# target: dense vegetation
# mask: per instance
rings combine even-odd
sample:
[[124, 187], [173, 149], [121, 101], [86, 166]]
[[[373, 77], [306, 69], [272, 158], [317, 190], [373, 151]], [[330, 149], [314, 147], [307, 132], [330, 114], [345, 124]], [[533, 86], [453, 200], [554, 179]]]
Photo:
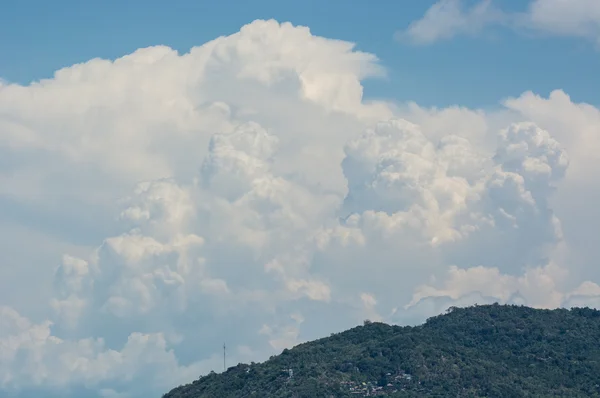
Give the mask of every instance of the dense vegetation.
[[451, 309], [446, 314], [431, 318], [423, 325], [415, 327], [402, 327], [367, 322], [362, 326], [287, 350], [262, 364], [238, 365], [221, 374], [212, 373], [188, 385], [177, 387], [162, 398], [291, 397], [352, 397], [372, 395], [400, 397], [600, 397], [600, 311], [586, 308], [549, 310], [538, 310], [520, 306], [494, 305]]

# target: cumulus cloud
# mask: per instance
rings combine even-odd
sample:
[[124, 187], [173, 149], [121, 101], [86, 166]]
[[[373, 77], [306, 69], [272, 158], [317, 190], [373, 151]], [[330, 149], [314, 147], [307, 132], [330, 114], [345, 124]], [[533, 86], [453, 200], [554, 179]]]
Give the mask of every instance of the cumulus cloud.
[[[7, 393], [17, 394], [30, 392], [47, 396], [86, 396], [93, 397], [115, 396], [132, 397], [152, 395], [159, 391], [170, 388], [174, 385], [187, 382], [201, 373], [206, 373], [222, 360], [220, 356], [215, 356], [184, 366], [180, 365], [173, 351], [168, 348], [167, 338], [161, 333], [146, 334], [135, 332], [130, 334], [120, 349], [109, 349], [102, 338], [91, 338], [64, 340], [53, 335], [51, 322], [45, 321], [37, 325], [8, 307], [0, 307], [0, 388]], [[240, 346], [233, 352], [232, 358], [246, 361], [251, 353]], [[120, 386], [135, 385], [134, 389], [129, 388], [119, 393]]]
[[405, 306], [407, 310], [420, 316], [436, 315], [452, 306], [460, 305], [501, 303], [506, 304], [528, 305], [536, 308], [579, 307], [598, 307], [600, 295], [600, 286], [587, 280], [573, 290], [569, 290], [563, 285], [569, 271], [553, 263], [528, 269], [520, 276], [504, 274], [496, 267], [485, 267], [481, 266], [468, 268], [449, 267], [445, 279], [432, 285], [422, 285], [417, 287], [410, 302]]
[[[600, 111], [591, 105], [575, 103], [560, 90], [543, 99], [530, 92], [504, 102], [498, 112], [464, 108], [426, 109], [412, 103], [401, 105], [363, 100], [361, 80], [384, 73], [375, 56], [356, 51], [351, 43], [316, 37], [307, 28], [258, 20], [230, 36], [218, 38], [182, 55], [167, 47], [150, 47], [113, 61], [96, 59], [58, 71], [53, 78], [25, 86], [6, 84], [0, 85], [0, 154], [6, 154], [0, 166], [0, 198], [20, 210], [36, 208], [36, 217], [17, 216], [10, 221], [22, 229], [1, 229], [4, 247], [29, 260], [32, 246], [41, 248], [36, 261], [1, 263], [0, 275], [17, 275], [0, 281], [0, 390], [15, 395], [122, 397], [157, 395], [222, 365], [222, 343], [228, 345], [228, 364], [262, 360], [283, 348], [355, 325], [365, 319], [414, 323], [454, 305], [501, 301], [546, 307], [599, 304], [598, 273], [590, 264], [599, 254], [593, 240], [599, 213], [582, 195], [600, 195], [595, 177], [599, 168]], [[7, 287], [18, 282], [36, 287], [36, 300]]]
[[519, 30], [562, 36], [578, 37], [594, 41], [600, 44], [600, 4], [594, 0], [531, 0], [525, 13], [506, 12], [496, 6], [492, 0], [482, 0], [474, 3], [463, 0], [440, 0], [429, 8], [421, 19], [411, 23], [405, 31], [397, 33], [398, 39], [406, 39], [415, 44], [423, 45], [450, 39], [456, 36], [480, 34], [485, 28], [493, 26], [504, 26]]
[[551, 130], [553, 134], [567, 149], [569, 156], [569, 166], [566, 172], [566, 177], [558, 183], [551, 202], [556, 215], [560, 219], [566, 248], [562, 250], [563, 262], [570, 264], [584, 278], [595, 280], [600, 276], [597, 269], [590, 266], [590, 261], [600, 254], [595, 236], [596, 223], [600, 216], [599, 207], [591, 205], [600, 199], [600, 186], [594, 182], [600, 178], [600, 111], [592, 105], [573, 102], [565, 92], [556, 89], [546, 98], [527, 92], [518, 97], [507, 100], [505, 104], [508, 108], [517, 113], [519, 118], [535, 120], [540, 127]]

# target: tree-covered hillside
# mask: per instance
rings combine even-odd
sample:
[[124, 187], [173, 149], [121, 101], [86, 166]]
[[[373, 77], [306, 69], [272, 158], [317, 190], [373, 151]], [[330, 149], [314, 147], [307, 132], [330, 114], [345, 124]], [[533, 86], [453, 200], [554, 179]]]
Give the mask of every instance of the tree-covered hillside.
[[318, 397], [352, 397], [369, 396], [416, 397], [600, 397], [600, 311], [584, 308], [568, 310], [538, 310], [520, 306], [496, 305], [454, 308], [446, 314], [431, 318], [423, 325], [415, 327], [400, 327], [377, 323], [369, 323], [329, 337], [300, 345], [260, 364], [238, 365], [221, 374], [209, 374], [192, 383], [172, 390], [164, 398]]

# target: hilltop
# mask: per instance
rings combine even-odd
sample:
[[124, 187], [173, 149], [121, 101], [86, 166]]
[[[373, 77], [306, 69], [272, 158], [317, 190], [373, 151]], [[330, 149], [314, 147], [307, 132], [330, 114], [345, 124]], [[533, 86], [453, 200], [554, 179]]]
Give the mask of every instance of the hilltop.
[[445, 314], [428, 319], [422, 326], [403, 327], [371, 322], [332, 336], [296, 346], [261, 364], [240, 364], [221, 374], [212, 373], [166, 394], [162, 398], [325, 397], [350, 397], [373, 396], [406, 397], [600, 397], [600, 311], [587, 308], [539, 310], [521, 306], [493, 305], [452, 308]]

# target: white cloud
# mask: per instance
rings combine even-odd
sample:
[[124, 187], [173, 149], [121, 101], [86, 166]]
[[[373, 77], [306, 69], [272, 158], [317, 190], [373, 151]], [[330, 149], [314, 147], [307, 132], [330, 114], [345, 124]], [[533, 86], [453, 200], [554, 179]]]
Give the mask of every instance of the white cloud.
[[525, 13], [512, 13], [503, 11], [491, 0], [484, 0], [478, 1], [474, 4], [461, 0], [439, 0], [427, 10], [422, 18], [410, 24], [406, 31], [398, 33], [397, 37], [401, 39], [405, 38], [415, 44], [430, 44], [437, 41], [446, 40], [461, 35], [472, 35], [479, 34], [486, 28], [494, 25], [511, 27], [518, 30], [529, 31], [553, 35], [578, 37], [595, 41], [600, 45], [600, 4], [595, 0], [531, 0]]
[[588, 281], [584, 282], [572, 291], [568, 291], [563, 285], [569, 271], [551, 263], [543, 266], [527, 269], [521, 276], [515, 276], [502, 273], [498, 268], [481, 266], [462, 269], [455, 266], [449, 267], [446, 278], [438, 287], [430, 285], [422, 285], [416, 288], [411, 300], [405, 307], [409, 312], [413, 312], [419, 318], [436, 315], [455, 305], [490, 304], [496, 302], [503, 304], [523, 304], [537, 308], [578, 307], [598, 307], [600, 300], [600, 287], [595, 283]]
[[[32, 389], [43, 386], [49, 394], [66, 394], [72, 386], [78, 386], [90, 396], [101, 396], [109, 391], [118, 392], [107, 386], [135, 385], [134, 390], [123, 396], [139, 396], [170, 388], [175, 383], [183, 383], [195, 377], [201, 372], [206, 372], [218, 362], [218, 358], [211, 358], [185, 366], [181, 366], [162, 333], [146, 334], [133, 332], [129, 335], [121, 349], [117, 350], [107, 348], [105, 342], [98, 338], [89, 338], [74, 340], [64, 340], [53, 335], [51, 321], [35, 324], [12, 309], [0, 306], [0, 388], [9, 392]], [[241, 360], [244, 355], [235, 354]]]
[[[371, 319], [414, 323], [451, 305], [490, 301], [517, 302], [543, 307], [599, 303], [598, 271], [589, 265], [600, 255], [594, 241], [599, 214], [597, 208], [599, 190], [600, 111], [591, 105], [577, 104], [559, 90], [544, 98], [528, 93], [505, 102], [499, 111], [460, 108], [424, 109], [413, 103], [401, 105], [363, 101], [361, 80], [383, 73], [374, 56], [355, 51], [350, 43], [315, 37], [306, 28], [258, 20], [231, 36], [219, 38], [181, 55], [166, 47], [144, 48], [115, 61], [94, 60], [58, 71], [54, 78], [27, 86], [0, 85], [0, 154], [10, 154], [0, 170], [0, 198], [19, 212], [0, 231], [7, 260], [0, 265], [0, 390], [23, 396], [32, 391], [43, 396], [154, 396], [222, 365], [222, 344], [233, 347], [228, 362], [262, 360], [278, 350]], [[35, 286], [36, 298], [22, 294], [16, 286]]]
[[536, 0], [531, 3], [528, 14], [524, 22], [533, 25], [534, 28], [547, 33], [559, 35], [580, 37], [595, 40], [600, 44], [600, 3], [594, 0]]
[[[503, 275], [498, 268], [489, 268], [481, 266], [463, 269], [453, 266], [449, 267], [448, 278], [444, 282], [443, 288], [437, 288], [427, 285], [418, 286], [408, 307], [415, 305], [425, 298], [445, 297], [456, 300], [470, 294], [479, 294], [493, 298], [502, 303], [508, 303], [521, 299], [531, 306], [545, 308], [555, 308], [561, 305], [563, 296], [560, 292], [556, 291], [556, 284], [562, 276], [563, 270], [551, 265], [528, 270], [521, 276]], [[553, 279], [552, 270], [556, 275]]]
[[556, 215], [560, 220], [567, 248], [562, 261], [578, 270], [580, 277], [596, 280], [600, 275], [595, 267], [591, 266], [593, 259], [600, 255], [600, 248], [596, 243], [597, 220], [600, 219], [600, 208], [594, 205], [600, 200], [600, 185], [593, 182], [600, 181], [600, 110], [592, 105], [581, 103], [575, 103], [561, 89], [552, 92], [547, 99], [529, 92], [523, 94], [517, 98], [509, 99], [504, 105], [518, 113], [518, 117], [536, 121], [538, 125], [553, 132], [554, 136], [563, 144], [569, 155], [569, 166], [566, 172], [566, 178], [559, 182], [551, 201]]
[[492, 0], [483, 0], [470, 7], [466, 7], [463, 0], [439, 0], [427, 10], [424, 16], [419, 20], [411, 23], [405, 32], [399, 33], [395, 36], [401, 40], [405, 38], [414, 43], [423, 45], [432, 43], [438, 41], [450, 39], [457, 35], [466, 34], [473, 35], [481, 32], [482, 29], [488, 25], [495, 24], [501, 24], [505, 22], [505, 16], [502, 11], [496, 8]]

